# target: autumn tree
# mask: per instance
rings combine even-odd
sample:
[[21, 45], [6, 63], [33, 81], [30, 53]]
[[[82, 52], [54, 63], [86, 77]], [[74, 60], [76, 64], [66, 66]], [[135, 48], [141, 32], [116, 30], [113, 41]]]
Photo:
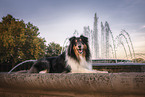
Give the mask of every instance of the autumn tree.
[[45, 52], [45, 47], [46, 47], [44, 43], [45, 43], [45, 39], [38, 37], [40, 33], [38, 31], [40, 30], [35, 26], [33, 26], [30, 22], [26, 24], [25, 24], [23, 20], [16, 19], [11, 15], [8, 14], [6, 17], [3, 17], [1, 22], [0, 23], [0, 57], [0, 61], [1, 65], [3, 63], [13, 64], [13, 65], [20, 61], [22, 61], [30, 59], [37, 59], [43, 56], [44, 56]]
[[57, 56], [60, 54], [61, 54], [61, 50], [62, 48], [59, 44], [52, 42], [49, 44], [48, 45], [46, 49], [46, 56], [45, 54], [46, 57]]

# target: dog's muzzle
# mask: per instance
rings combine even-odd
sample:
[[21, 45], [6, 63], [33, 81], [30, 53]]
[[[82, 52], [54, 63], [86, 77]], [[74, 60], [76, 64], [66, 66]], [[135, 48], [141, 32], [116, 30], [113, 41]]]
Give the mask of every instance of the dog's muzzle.
[[78, 49], [79, 54], [82, 54], [83, 53], [83, 49]]

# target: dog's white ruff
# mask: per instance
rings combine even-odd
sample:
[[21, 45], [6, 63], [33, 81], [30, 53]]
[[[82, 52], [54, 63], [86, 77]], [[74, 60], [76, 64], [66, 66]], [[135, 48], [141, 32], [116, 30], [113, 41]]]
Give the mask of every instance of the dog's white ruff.
[[80, 57], [80, 62], [78, 62], [74, 59], [66, 54], [66, 61], [69, 66], [71, 66], [71, 72], [74, 73], [96, 73], [96, 72], [92, 70], [92, 66], [91, 62], [87, 62], [85, 58], [81, 56]]

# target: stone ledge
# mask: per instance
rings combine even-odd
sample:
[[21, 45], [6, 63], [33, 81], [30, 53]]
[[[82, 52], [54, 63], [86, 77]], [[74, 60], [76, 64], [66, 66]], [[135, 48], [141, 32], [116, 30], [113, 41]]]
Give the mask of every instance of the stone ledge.
[[145, 73], [91, 73], [93, 74], [86, 73], [76, 74], [78, 73], [70, 74], [27, 74], [23, 73], [15, 74], [11, 74], [1, 73], [0, 76], [0, 94], [3, 93], [7, 93], [11, 92], [16, 93], [16, 92], [25, 93], [34, 93], [34, 95], [36, 91], [42, 94], [47, 94], [51, 93], [56, 94], [64, 94], [71, 95], [75, 93], [80, 94], [80, 95], [85, 93], [86, 94], [91, 95], [89, 94], [98, 95], [101, 93], [108, 95], [138, 95], [142, 96], [145, 95]]

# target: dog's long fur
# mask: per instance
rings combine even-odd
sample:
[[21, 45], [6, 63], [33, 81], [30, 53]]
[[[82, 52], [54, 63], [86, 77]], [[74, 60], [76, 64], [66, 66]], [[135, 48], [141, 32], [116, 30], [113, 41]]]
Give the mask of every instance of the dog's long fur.
[[58, 56], [56, 57], [49, 57], [40, 59], [35, 63], [33, 65], [29, 71], [29, 73], [66, 73], [70, 72], [75, 73], [92, 73], [95, 71], [92, 71], [92, 67], [90, 59], [90, 52], [88, 42], [88, 38], [83, 36], [82, 34], [80, 37], [72, 37], [69, 39], [70, 43], [70, 45], [69, 45], [67, 50]]

